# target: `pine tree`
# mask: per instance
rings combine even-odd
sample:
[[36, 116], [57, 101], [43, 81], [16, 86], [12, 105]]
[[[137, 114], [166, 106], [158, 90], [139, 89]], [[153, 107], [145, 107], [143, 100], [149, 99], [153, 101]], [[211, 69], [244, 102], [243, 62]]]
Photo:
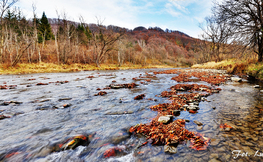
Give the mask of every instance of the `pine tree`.
[[43, 39], [47, 40], [54, 39], [54, 36], [52, 32], [51, 27], [45, 14], [45, 13], [44, 11], [41, 19], [40, 19], [38, 27], [38, 33], [39, 31], [38, 37], [38, 41], [41, 42], [43, 41]]

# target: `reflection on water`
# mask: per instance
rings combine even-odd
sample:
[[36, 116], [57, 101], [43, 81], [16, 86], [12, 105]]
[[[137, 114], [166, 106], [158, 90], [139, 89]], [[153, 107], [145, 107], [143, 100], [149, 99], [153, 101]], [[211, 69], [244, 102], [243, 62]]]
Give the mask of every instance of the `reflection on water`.
[[[158, 114], [150, 110], [151, 105], [169, 102], [166, 98], [160, 97], [161, 92], [178, 83], [170, 79], [177, 74], [161, 74], [153, 78], [141, 78], [137, 80], [132, 79], [140, 76], [147, 76], [145, 72], [152, 74], [152, 70], [128, 70], [126, 71], [100, 71], [72, 73], [18, 75], [1, 76], [0, 85], [18, 85], [15, 89], [0, 90], [0, 115], [10, 117], [0, 121], [0, 160], [11, 161], [113, 161], [210, 161], [261, 161], [263, 154], [262, 132], [263, 94], [250, 83], [237, 83], [229, 81], [226, 85], [220, 85], [222, 91], [207, 97], [207, 101], [200, 102], [198, 114], [190, 114], [184, 111], [175, 119], [187, 119], [191, 121], [186, 124], [186, 129], [204, 134], [211, 139], [210, 145], [206, 151], [197, 151], [190, 149], [187, 141], [178, 145], [176, 154], [165, 153], [163, 146], [142, 145], [145, 141], [145, 137], [130, 136], [126, 129], [139, 123], [147, 123]], [[52, 146], [78, 134], [88, 134], [90, 138], [90, 144], [86, 146], [80, 146], [75, 149], [56, 152], [52, 151]], [[130, 83], [134, 82], [140, 86], [133, 89], [102, 89], [113, 83], [113, 79], [118, 84]], [[105, 151], [115, 148], [120, 148], [115, 157], [105, 158]], [[219, 125], [226, 123], [234, 128], [229, 131], [221, 129]], [[103, 96], [93, 96], [98, 93], [98, 88], [108, 93]], [[141, 94], [146, 94], [145, 99], [137, 101], [134, 97]], [[197, 126], [194, 121], [202, 122], [203, 126]], [[199, 82], [196, 77], [195, 83], [204, 84], [204, 82]], [[48, 85], [35, 85], [39, 83]], [[145, 79], [151, 79], [148, 83]]]

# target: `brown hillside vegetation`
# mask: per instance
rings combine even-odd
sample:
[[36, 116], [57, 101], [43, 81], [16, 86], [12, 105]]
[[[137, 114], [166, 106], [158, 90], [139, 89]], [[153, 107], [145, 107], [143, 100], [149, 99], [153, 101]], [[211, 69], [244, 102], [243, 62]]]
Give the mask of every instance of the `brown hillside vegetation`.
[[163, 65], [175, 67], [191, 66], [197, 63], [202, 63], [210, 61], [219, 61], [231, 58], [244, 58], [251, 57], [254, 52], [249, 49], [241, 51], [235, 49], [243, 49], [246, 47], [236, 42], [229, 44], [225, 41], [218, 42], [214, 42], [209, 39], [202, 40], [193, 38], [184, 33], [167, 29], [164, 30], [158, 27], [152, 27], [146, 28], [141, 26], [131, 30], [112, 25], [106, 26], [97, 18], [97, 24], [89, 24], [84, 22], [82, 17], [80, 17], [80, 22], [69, 21], [65, 13], [53, 19], [48, 19], [44, 12], [41, 18], [37, 18], [35, 14], [33, 19], [29, 20], [25, 18], [20, 10], [15, 8], [13, 9], [9, 8], [9, 10], [4, 10], [1, 18], [0, 47], [0, 62], [3, 70], [13, 67], [20, 67], [16, 64], [34, 64], [47, 63], [59, 65], [69, 65], [76, 64], [71, 69], [79, 65], [85, 68], [76, 68], [80, 70], [100, 69], [103, 64], [105, 70], [109, 64], [115, 68], [123, 66], [144, 67], [159, 66]]

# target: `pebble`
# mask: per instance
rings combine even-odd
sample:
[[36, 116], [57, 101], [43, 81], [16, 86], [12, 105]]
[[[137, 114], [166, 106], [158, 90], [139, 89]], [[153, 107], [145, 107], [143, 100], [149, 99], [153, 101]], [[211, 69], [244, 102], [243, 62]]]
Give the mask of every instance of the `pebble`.
[[57, 101], [69, 100], [73, 99], [71, 98], [61, 98]]
[[160, 116], [158, 120], [158, 122], [166, 124], [167, 123], [171, 120], [171, 117], [167, 116]]
[[202, 130], [203, 128], [203, 126], [197, 126], [197, 130]]
[[260, 86], [259, 85], [255, 85], [254, 88], [260, 88]]
[[220, 139], [211, 139], [211, 141], [210, 145], [212, 146], [216, 146], [220, 143]]
[[220, 156], [217, 154], [214, 153], [210, 154], [209, 158], [211, 159], [215, 158], [216, 159]]
[[208, 161], [211, 162], [222, 162], [214, 158]]
[[198, 125], [199, 126], [203, 125], [204, 124], [200, 122], [195, 120], [194, 123]]
[[242, 78], [236, 77], [231, 77], [231, 80], [235, 82], [242, 82]]
[[167, 152], [172, 154], [176, 154], [177, 152], [178, 151], [176, 147], [168, 145], [165, 145], [164, 148], [164, 152]]

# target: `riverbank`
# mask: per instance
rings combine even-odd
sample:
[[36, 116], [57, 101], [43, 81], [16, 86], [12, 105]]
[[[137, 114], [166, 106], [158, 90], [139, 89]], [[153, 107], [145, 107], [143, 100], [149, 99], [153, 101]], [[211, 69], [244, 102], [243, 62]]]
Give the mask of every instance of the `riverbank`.
[[103, 64], [99, 67], [96, 67], [96, 65], [90, 64], [73, 64], [69, 65], [65, 64], [59, 64], [61, 65], [50, 63], [40, 63], [36, 64], [18, 64], [18, 65], [14, 67], [10, 67], [7, 65], [3, 65], [5, 64], [0, 65], [0, 75], [9, 74], [22, 74], [43, 73], [50, 73], [71, 72], [85, 71], [102, 70], [120, 70], [135, 69], [139, 69], [160, 68], [175, 68], [175, 66], [169, 66], [164, 64], [162, 65], [146, 65], [146, 66], [130, 64], [124, 64], [121, 66], [119, 66], [115, 64]]
[[199, 68], [206, 69], [215, 69], [226, 70], [227, 72], [227, 73], [240, 75], [245, 74], [255, 78], [259, 80], [263, 81], [263, 63], [260, 63], [253, 59], [249, 60], [236, 60], [232, 59], [230, 60], [226, 60], [219, 62], [210, 62], [202, 64], [197, 64], [192, 66], [192, 68], [196, 68], [201, 69]]

